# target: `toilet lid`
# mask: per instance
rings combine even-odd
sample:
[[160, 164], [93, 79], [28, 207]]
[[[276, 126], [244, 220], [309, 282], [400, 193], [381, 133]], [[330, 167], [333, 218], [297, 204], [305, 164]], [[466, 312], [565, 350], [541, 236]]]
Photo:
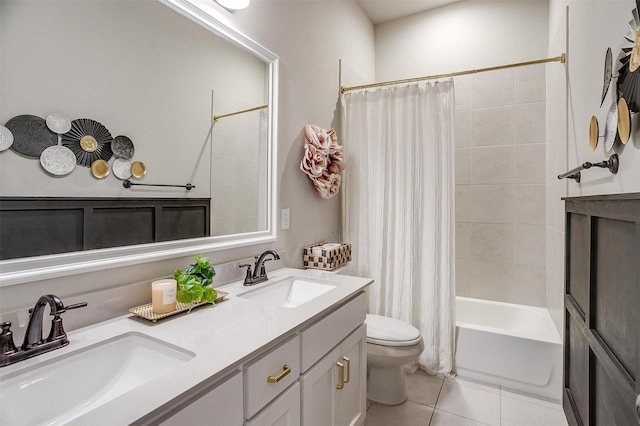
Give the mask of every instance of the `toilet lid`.
[[411, 325], [402, 321], [392, 318], [378, 315], [366, 314], [367, 334], [367, 342], [387, 346], [409, 346], [414, 345], [420, 342], [421, 338], [419, 330]]

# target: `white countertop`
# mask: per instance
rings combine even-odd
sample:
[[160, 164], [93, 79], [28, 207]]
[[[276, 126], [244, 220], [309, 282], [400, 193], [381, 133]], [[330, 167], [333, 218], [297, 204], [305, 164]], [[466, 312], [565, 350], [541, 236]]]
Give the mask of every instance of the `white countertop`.
[[[332, 274], [322, 271], [284, 268], [269, 273], [269, 281], [252, 287], [244, 287], [241, 281], [219, 288], [230, 293], [224, 302], [202, 306], [189, 313], [167, 318], [154, 323], [127, 315], [67, 333], [70, 344], [63, 348], [2, 368], [0, 378], [19, 370], [36, 366], [43, 362], [125, 333], [136, 332], [170, 343], [195, 354], [194, 358], [156, 379], [144, 384], [80, 417], [73, 420], [67, 424], [119, 425], [133, 422], [204, 381], [221, 378], [236, 367], [260, 351], [269, 347], [271, 343], [288, 335], [305, 323], [310, 323], [321, 314], [363, 290], [371, 283], [371, 279]], [[313, 277], [338, 284], [336, 288], [296, 308], [272, 307], [252, 300], [236, 297], [240, 293], [290, 276]], [[32, 408], [38, 407], [35, 400]]]

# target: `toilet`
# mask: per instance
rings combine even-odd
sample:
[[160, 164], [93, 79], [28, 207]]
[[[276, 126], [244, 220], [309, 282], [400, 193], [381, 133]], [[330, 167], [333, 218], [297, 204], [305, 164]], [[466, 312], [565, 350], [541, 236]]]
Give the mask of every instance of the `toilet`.
[[407, 390], [403, 366], [415, 360], [424, 349], [424, 343], [418, 329], [409, 324], [399, 320], [383, 316], [367, 314], [366, 318], [367, 330], [367, 399], [376, 402], [388, 405], [398, 405], [407, 400]]
[[[424, 349], [424, 343], [418, 329], [407, 323], [393, 318], [378, 315], [366, 314], [367, 332], [367, 399], [376, 402], [388, 405], [398, 405], [407, 400], [407, 390], [403, 366], [415, 360]], [[346, 275], [356, 275], [351, 263], [345, 266], [334, 271], [331, 273]]]

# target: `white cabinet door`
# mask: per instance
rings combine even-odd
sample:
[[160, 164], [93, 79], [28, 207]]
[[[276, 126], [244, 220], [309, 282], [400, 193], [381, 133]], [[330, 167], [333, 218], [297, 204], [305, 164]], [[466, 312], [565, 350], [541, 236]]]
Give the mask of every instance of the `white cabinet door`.
[[338, 426], [350, 426], [363, 425], [366, 413], [366, 325], [363, 324], [344, 340], [340, 346], [340, 361], [344, 367], [346, 376], [349, 380], [344, 384], [343, 388], [337, 391], [336, 396], [336, 420], [335, 424]]
[[299, 426], [301, 421], [300, 414], [301, 414], [300, 399], [300, 384], [296, 383], [270, 404], [262, 411], [245, 423], [245, 426]]
[[336, 409], [335, 404], [338, 379], [338, 371], [336, 367], [336, 363], [339, 358], [339, 348], [338, 346], [323, 358], [312, 368], [300, 377], [302, 396], [302, 424], [305, 426], [330, 426], [334, 425]]
[[243, 388], [242, 374], [239, 372], [221, 383], [217, 383], [201, 392], [197, 393], [190, 397], [183, 403], [178, 411], [165, 421], [160, 424], [163, 426], [177, 426], [194, 425], [203, 426], [207, 425], [238, 426], [242, 425], [244, 420], [243, 413]]
[[307, 426], [338, 426], [363, 425], [366, 411], [366, 327], [364, 323], [347, 337], [300, 378], [302, 395], [302, 425]]

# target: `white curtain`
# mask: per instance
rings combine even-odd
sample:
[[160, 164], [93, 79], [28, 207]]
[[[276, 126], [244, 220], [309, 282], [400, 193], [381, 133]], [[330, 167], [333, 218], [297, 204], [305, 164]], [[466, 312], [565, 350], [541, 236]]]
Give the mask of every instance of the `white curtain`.
[[351, 242], [356, 274], [376, 279], [369, 292], [369, 312], [409, 322], [421, 331], [426, 348], [419, 358], [419, 365], [430, 374], [450, 373], [453, 366], [455, 321], [454, 254], [454, 105], [454, 82], [450, 80], [431, 84], [419, 84], [347, 93], [342, 96], [343, 145], [347, 160], [343, 183], [343, 230], [345, 240]]

